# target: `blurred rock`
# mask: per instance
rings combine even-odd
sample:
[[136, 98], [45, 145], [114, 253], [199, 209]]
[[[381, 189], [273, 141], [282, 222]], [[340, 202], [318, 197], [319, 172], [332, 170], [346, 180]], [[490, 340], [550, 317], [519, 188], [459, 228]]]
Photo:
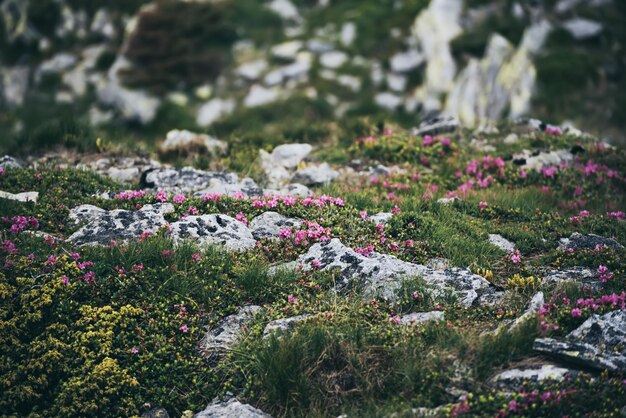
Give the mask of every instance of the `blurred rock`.
[[184, 130], [170, 130], [166, 135], [166, 139], [160, 146], [160, 152], [165, 154], [172, 153], [184, 154], [205, 153], [215, 156], [221, 156], [226, 154], [228, 149], [228, 143], [209, 136], [205, 134], [199, 134]]

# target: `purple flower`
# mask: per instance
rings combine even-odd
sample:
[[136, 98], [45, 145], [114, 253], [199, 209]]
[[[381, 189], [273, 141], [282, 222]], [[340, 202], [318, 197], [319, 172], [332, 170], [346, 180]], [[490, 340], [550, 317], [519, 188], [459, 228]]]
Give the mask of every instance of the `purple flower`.
[[181, 326], [180, 325], [179, 330], [182, 331], [183, 333], [187, 333], [189, 329], [187, 325], [185, 324]]

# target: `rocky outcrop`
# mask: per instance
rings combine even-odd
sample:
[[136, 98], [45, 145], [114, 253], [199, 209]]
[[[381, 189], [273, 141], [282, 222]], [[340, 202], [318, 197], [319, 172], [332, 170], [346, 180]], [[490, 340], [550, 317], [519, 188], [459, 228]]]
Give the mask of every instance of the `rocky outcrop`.
[[165, 224], [165, 220], [162, 214], [154, 211], [146, 210], [133, 211], [121, 210], [106, 211], [100, 212], [96, 209], [83, 207], [81, 211], [77, 211], [75, 215], [77, 220], [85, 219], [89, 219], [87, 224], [82, 227], [68, 238], [68, 241], [78, 245], [107, 245], [114, 241], [126, 241], [140, 237], [143, 233], [154, 233]]
[[489, 234], [489, 242], [493, 245], [501, 249], [501, 250], [509, 252], [509, 251], [513, 251], [516, 249], [515, 244], [509, 241], [500, 235], [498, 234]]
[[584, 366], [599, 369], [605, 369], [622, 373], [626, 372], [626, 315], [626, 311], [618, 310], [601, 315], [594, 314], [580, 326], [569, 334], [562, 340], [550, 338], [542, 338], [536, 339], [533, 345], [533, 350], [567, 361], [580, 364]]
[[167, 133], [166, 139], [160, 147], [160, 151], [165, 154], [174, 153], [182, 154], [205, 153], [215, 156], [225, 155], [228, 149], [228, 144], [224, 142], [205, 134], [199, 134], [184, 130], [172, 130]]
[[170, 234], [174, 241], [190, 240], [201, 246], [214, 245], [222, 245], [228, 249], [240, 251], [254, 248], [256, 242], [251, 232], [244, 224], [233, 218], [222, 214], [210, 214], [212, 215], [190, 216], [186, 217], [170, 225]]
[[430, 312], [422, 312], [412, 313], [404, 315], [400, 318], [400, 323], [404, 325], [415, 325], [427, 322], [434, 321], [444, 321], [444, 312], [440, 311], [432, 311]]
[[194, 418], [271, 418], [271, 416], [247, 404], [243, 404], [236, 399], [234, 398], [224, 402], [217, 401], [208, 405], [206, 409], [199, 413], [194, 415]]
[[284, 229], [298, 228], [302, 223], [302, 219], [289, 218], [276, 212], [265, 212], [251, 220], [249, 227], [255, 239], [268, 238], [278, 238], [281, 230]]
[[262, 189], [260, 189], [252, 179], [246, 178], [240, 180], [237, 174], [225, 172], [211, 172], [195, 169], [191, 167], [186, 167], [181, 169], [165, 168], [159, 168], [149, 169], [144, 172], [141, 177], [141, 183], [143, 187], [148, 188], [162, 190], [173, 193], [195, 193], [198, 197], [208, 193], [217, 193], [230, 195], [237, 194], [242, 194], [245, 196], [257, 196], [262, 194]]
[[319, 264], [317, 268], [323, 270], [339, 270], [342, 280], [338, 285], [339, 292], [352, 287], [360, 288], [365, 298], [380, 297], [393, 302], [397, 300], [397, 294], [403, 279], [420, 276], [432, 288], [435, 295], [442, 297], [448, 292], [455, 294], [463, 305], [468, 306], [473, 304], [490, 303], [499, 296], [486, 280], [480, 276], [473, 274], [467, 269], [452, 268], [445, 270], [434, 270], [425, 266], [405, 262], [393, 256], [374, 252], [370, 256], [366, 257], [343, 245], [340, 240], [335, 238], [329, 241], [314, 244], [307, 253], [301, 255], [298, 259], [304, 270], [311, 269], [314, 262]]
[[622, 249], [625, 247], [612, 238], [608, 238], [593, 234], [584, 235], [579, 233], [574, 233], [568, 238], [562, 238], [557, 249], [564, 250], [571, 248], [575, 250], [590, 250], [594, 249], [598, 246], [603, 247], [605, 246], [614, 249]]
[[243, 327], [252, 321], [256, 315], [260, 314], [264, 310], [259, 306], [251, 305], [242, 307], [234, 314], [227, 317], [221, 320], [207, 332], [200, 343], [199, 350], [205, 355], [220, 355], [233, 346], [243, 331]]
[[263, 332], [263, 336], [266, 337], [272, 333], [277, 331], [283, 333], [291, 331], [300, 323], [314, 316], [310, 314], [304, 314], [295, 316], [276, 320], [275, 320], [268, 323], [265, 328]]

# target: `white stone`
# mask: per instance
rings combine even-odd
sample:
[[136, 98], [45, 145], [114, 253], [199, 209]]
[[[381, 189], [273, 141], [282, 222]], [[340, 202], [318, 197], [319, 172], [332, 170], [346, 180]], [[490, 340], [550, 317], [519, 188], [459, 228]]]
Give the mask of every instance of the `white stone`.
[[170, 233], [174, 241], [179, 242], [183, 240], [191, 239], [200, 246], [215, 245], [222, 245], [228, 249], [240, 251], [252, 249], [256, 245], [256, 241], [253, 237], [251, 231], [242, 223], [231, 217], [221, 214], [209, 214], [211, 215], [189, 216], [170, 224]]
[[406, 325], [415, 325], [420, 324], [425, 322], [436, 321], [444, 321], [444, 312], [440, 311], [432, 311], [430, 312], [422, 312], [414, 313], [403, 315], [400, 319], [401, 324]]
[[254, 107], [264, 105], [272, 102], [278, 99], [279, 95], [277, 89], [271, 89], [264, 87], [260, 85], [253, 85], [250, 89], [248, 94], [244, 100], [244, 105], [247, 107]]
[[354, 92], [358, 92], [361, 88], [361, 80], [358, 78], [354, 76], [346, 75], [339, 75], [341, 76], [337, 77], [337, 82], [341, 85], [348, 88], [349, 89]]
[[30, 71], [30, 67], [21, 65], [18, 65], [11, 68], [0, 68], [0, 72], [2, 77], [2, 88], [3, 86], [2, 97], [4, 103], [10, 107], [22, 106], [29, 85]]
[[569, 32], [575, 39], [580, 40], [591, 38], [596, 36], [602, 32], [603, 28], [602, 24], [595, 21], [589, 19], [579, 18], [573, 18], [563, 23], [563, 28]]
[[348, 58], [347, 54], [343, 52], [339, 51], [332, 51], [324, 53], [320, 56], [320, 61], [321, 65], [327, 68], [335, 69], [340, 67], [347, 62]]
[[347, 22], [342, 25], [340, 36], [340, 41], [342, 45], [346, 47], [350, 47], [353, 43], [356, 38], [357, 34], [357, 28], [355, 22]]
[[395, 74], [391, 73], [387, 75], [387, 84], [390, 89], [397, 92], [404, 92], [406, 88], [407, 82], [407, 77], [403, 75]]
[[496, 246], [502, 250], [507, 252], [516, 250], [515, 249], [515, 244], [505, 239], [505, 238], [498, 234], [489, 234], [489, 241], [492, 245]]
[[251, 81], [255, 81], [259, 79], [262, 73], [267, 69], [269, 65], [267, 61], [263, 59], [259, 59], [254, 61], [248, 62], [241, 65], [235, 70], [238, 75], [246, 79]]
[[303, 46], [303, 41], [294, 40], [293, 41], [289, 41], [273, 46], [270, 51], [272, 56], [282, 59], [292, 60], [296, 58], [297, 53], [301, 50]]
[[402, 98], [397, 95], [393, 93], [387, 92], [382, 92], [384, 93], [379, 93], [375, 96], [374, 100], [377, 105], [386, 109], [393, 111], [397, 109], [403, 102]]
[[172, 152], [187, 152], [192, 149], [203, 148], [209, 153], [213, 155], [222, 155], [226, 153], [228, 149], [228, 144], [224, 142], [205, 134], [200, 134], [185, 130], [171, 130], [166, 134], [166, 139], [160, 147], [161, 151], [165, 153]]
[[214, 122], [219, 119], [230, 114], [234, 111], [236, 103], [233, 99], [227, 99], [215, 98], [205, 103], [199, 108], [196, 119], [198, 125], [204, 127], [209, 126]]
[[31, 192], [24, 192], [15, 194], [7, 192], [0, 191], [0, 199], [14, 200], [22, 202], [37, 202], [38, 197], [40, 193], [35, 191]]
[[339, 177], [339, 173], [331, 168], [327, 163], [323, 163], [317, 166], [309, 166], [295, 172], [291, 178], [293, 182], [301, 183], [308, 186], [317, 185], [326, 185], [337, 179]]
[[300, 16], [297, 7], [292, 3], [288, 0], [272, 0], [267, 7], [282, 18], [288, 20], [296, 21], [300, 20]]
[[408, 72], [416, 68], [424, 62], [424, 55], [414, 49], [403, 52], [397, 53], [391, 57], [390, 62], [390, 67], [393, 72], [402, 73]]

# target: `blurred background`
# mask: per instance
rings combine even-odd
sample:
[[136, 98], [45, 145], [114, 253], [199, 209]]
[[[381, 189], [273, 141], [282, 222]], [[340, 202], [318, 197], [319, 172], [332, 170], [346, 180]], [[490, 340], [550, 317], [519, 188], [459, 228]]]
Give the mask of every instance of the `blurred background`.
[[18, 154], [38, 152], [62, 145], [83, 152], [117, 146], [149, 150], [172, 129], [187, 129], [208, 134], [226, 141], [265, 147], [292, 141], [341, 143], [353, 140], [358, 127], [370, 124], [410, 128], [439, 115], [453, 116], [463, 126], [488, 134], [507, 121], [530, 116], [558, 125], [566, 124], [623, 144], [626, 119], [626, 2], [617, 0], [206, 0], [0, 0], [0, 152]]

